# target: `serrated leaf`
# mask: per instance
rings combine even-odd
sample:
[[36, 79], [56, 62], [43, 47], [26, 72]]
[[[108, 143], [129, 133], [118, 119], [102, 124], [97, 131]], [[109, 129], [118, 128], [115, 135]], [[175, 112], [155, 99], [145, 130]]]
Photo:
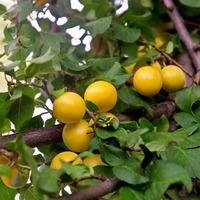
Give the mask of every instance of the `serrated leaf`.
[[152, 106], [140, 97], [135, 91], [130, 88], [129, 88], [126, 86], [122, 86], [118, 91], [118, 95], [119, 97], [123, 102], [136, 108], [142, 108], [142, 107], [146, 109], [150, 114], [153, 114], [153, 110]]
[[105, 32], [110, 26], [112, 21], [112, 17], [110, 16], [108, 17], [99, 18], [98, 20], [90, 22], [86, 24], [85, 23], [85, 27], [89, 29], [91, 32], [94, 38], [97, 34], [101, 34]]
[[158, 161], [153, 167], [151, 170], [150, 175], [150, 179], [151, 183], [149, 188], [146, 190], [145, 195], [145, 199], [147, 200], [151, 200], [160, 199], [170, 185], [177, 183], [181, 183], [181, 184], [185, 185], [189, 192], [192, 188], [192, 184], [191, 180], [188, 175], [187, 171], [181, 166], [171, 162], [167, 161]]
[[141, 184], [143, 184], [148, 182], [148, 178], [143, 176], [138, 173], [136, 173], [133, 169], [129, 167], [124, 165], [119, 165], [121, 166], [117, 166], [113, 167], [113, 172], [115, 176], [121, 180], [122, 180], [127, 183], [136, 185]]

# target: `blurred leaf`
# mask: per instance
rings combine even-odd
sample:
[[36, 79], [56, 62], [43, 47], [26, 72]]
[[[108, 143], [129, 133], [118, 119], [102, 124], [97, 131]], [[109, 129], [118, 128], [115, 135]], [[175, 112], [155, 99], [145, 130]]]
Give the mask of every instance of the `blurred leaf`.
[[120, 199], [121, 200], [126, 200], [130, 199], [134, 200], [132, 199], [137, 200], [144, 200], [144, 196], [143, 196], [142, 192], [138, 191], [126, 186], [122, 186], [124, 187], [121, 187], [119, 191]]
[[86, 24], [85, 23], [85, 27], [89, 29], [89, 31], [91, 31], [93, 37], [94, 37], [98, 34], [101, 34], [105, 32], [110, 26], [112, 21], [112, 17], [110, 16], [108, 17], [106, 17], [100, 18], [95, 21], [90, 22]]
[[135, 91], [130, 88], [129, 88], [126, 86], [122, 86], [118, 91], [119, 98], [124, 102], [129, 105], [130, 105], [136, 108], [142, 108], [142, 107], [146, 109], [150, 114], [153, 114], [153, 109], [151, 105], [140, 97]]
[[15, 195], [16, 195], [18, 191], [16, 190], [12, 190], [14, 189], [9, 188], [3, 184], [3, 183], [0, 179], [0, 186], [1, 190], [0, 195], [0, 199], [3, 199], [1, 200], [6, 199], [8, 200], [15, 199]]
[[141, 34], [141, 30], [137, 28], [129, 28], [119, 24], [114, 23], [113, 26], [115, 31], [114, 36], [115, 38], [124, 42], [131, 43], [135, 42], [140, 36]]
[[9, 132], [11, 129], [11, 123], [9, 119], [5, 118], [6, 119], [2, 120], [2, 124], [3, 123], [1, 127], [0, 125], [0, 134]]
[[188, 191], [191, 191], [192, 187], [192, 183], [190, 179], [186, 170], [181, 166], [174, 163], [172, 163], [168, 161], [157, 161], [157, 162], [153, 167], [151, 170], [150, 175], [150, 183], [151, 181], [150, 187], [146, 190], [145, 195], [145, 199], [147, 200], [151, 200], [160, 199], [162, 195], [163, 195], [169, 186], [175, 183], [179, 183], [184, 184]]
[[166, 49], [165, 47], [166, 51], [165, 49], [166, 53], [171, 54], [173, 52], [174, 48], [173, 42], [169, 41], [167, 44]]
[[5, 6], [2, 4], [0, 4], [0, 15], [4, 14], [7, 10]]
[[183, 5], [191, 7], [198, 8], [200, 7], [200, 0], [179, 0]]
[[62, 172], [59, 170], [55, 170], [48, 168], [44, 168], [46, 169], [43, 169], [39, 178], [38, 183], [38, 187], [45, 192], [50, 193], [54, 193], [58, 192], [59, 188], [58, 182], [60, 175], [61, 177]]
[[127, 183], [136, 185], [146, 183], [148, 182], [148, 178], [141, 175], [137, 173], [131, 168], [127, 166], [123, 165], [119, 165], [121, 166], [117, 166], [113, 167], [113, 172], [116, 177], [123, 181]]
[[0, 164], [0, 175], [4, 175], [9, 177], [10, 175], [11, 177], [11, 169], [8, 165], [4, 164]]
[[20, 22], [26, 19], [29, 14], [31, 13], [32, 9], [32, 2], [30, 1], [22, 0], [18, 6], [19, 18], [19, 20]]
[[49, 48], [47, 52], [43, 55], [39, 57], [35, 58], [34, 57], [31, 61], [31, 63], [40, 64], [45, 63], [49, 61], [55, 56], [53, 48]]
[[122, 71], [121, 65], [117, 62], [115, 62], [113, 66], [108, 70], [102, 73], [95, 78], [98, 79], [106, 80], [113, 83], [114, 85], [119, 86], [126, 82], [127, 80], [131, 75], [126, 73], [123, 69]]

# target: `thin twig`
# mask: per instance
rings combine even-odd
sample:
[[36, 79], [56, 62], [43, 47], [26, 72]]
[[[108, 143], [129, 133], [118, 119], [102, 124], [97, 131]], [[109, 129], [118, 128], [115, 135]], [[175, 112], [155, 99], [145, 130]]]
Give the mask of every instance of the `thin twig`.
[[181, 16], [176, 7], [173, 1], [174, 0], [162, 0], [165, 7], [171, 19], [174, 24], [176, 30], [179, 36], [186, 48], [193, 64], [196, 70], [196, 72], [200, 71], [200, 57], [199, 52], [196, 52], [195, 47], [196, 46], [193, 42], [191, 37], [184, 23], [184, 21]]
[[152, 47], [162, 54], [167, 60], [177, 66], [183, 70], [185, 74], [186, 74], [192, 79], [195, 84], [197, 84], [196, 80], [193, 78], [193, 75], [186, 71], [182, 65], [181, 65], [175, 60], [164, 51], [163, 50], [159, 48], [154, 45]]
[[13, 162], [17, 162], [19, 157], [18, 153], [10, 151], [4, 148], [1, 148], [0, 151], [0, 153], [4, 155], [10, 160]]
[[92, 112], [87, 108], [86, 107], [86, 111], [89, 116], [90, 116], [94, 123], [95, 124], [97, 124], [97, 121], [95, 116], [93, 112]]

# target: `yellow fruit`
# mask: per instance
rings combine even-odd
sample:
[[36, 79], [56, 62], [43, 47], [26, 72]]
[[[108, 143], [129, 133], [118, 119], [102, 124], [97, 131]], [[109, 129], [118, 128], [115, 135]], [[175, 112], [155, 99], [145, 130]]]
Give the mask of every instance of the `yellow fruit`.
[[58, 154], [52, 159], [50, 167], [53, 169], [57, 169], [56, 170], [60, 169], [62, 164], [61, 161], [61, 160], [65, 162], [70, 162], [75, 165], [77, 164], [81, 164], [82, 162], [82, 161], [78, 156], [76, 153], [69, 151], [65, 151], [67, 152], [62, 152]]
[[145, 46], [144, 45], [140, 45], [138, 48], [137, 55], [139, 57], [144, 56], [146, 54], [145, 50]]
[[156, 69], [160, 72], [161, 72], [161, 66], [159, 62], [157, 61], [155, 61], [151, 63], [151, 67], [152, 67]]
[[1, 165], [8, 164], [10, 163], [9, 159], [6, 157], [2, 155], [0, 155], [0, 163]]
[[23, 172], [19, 171], [16, 165], [13, 165], [11, 168], [11, 176], [1, 176], [1, 179], [4, 184], [8, 187], [10, 188], [15, 189], [21, 188], [25, 186], [28, 180], [29, 176], [29, 172]]
[[162, 46], [166, 43], [166, 38], [163, 37], [165, 36], [157, 36], [155, 39], [155, 46], [159, 48]]
[[54, 117], [58, 119], [60, 121], [67, 124], [72, 123], [76, 123], [80, 121], [83, 117], [85, 113], [85, 109], [86, 109], [85, 103], [81, 96], [73, 92], [65, 92], [57, 98], [56, 99], [53, 104], [53, 111]]
[[84, 159], [83, 162], [85, 164], [91, 167], [100, 166], [101, 165], [105, 165], [105, 164], [102, 160], [100, 155], [99, 154], [95, 154], [95, 155], [90, 156]]
[[82, 120], [80, 122], [73, 124], [69, 124], [64, 126], [63, 133], [62, 138], [63, 136], [63, 141], [67, 148], [75, 152], [82, 152], [88, 149], [88, 146], [94, 134], [93, 128], [89, 127], [88, 121]]
[[115, 105], [117, 101], [117, 93], [116, 89], [111, 83], [104, 81], [97, 81], [89, 85], [85, 92], [84, 97], [85, 100], [94, 103], [98, 108], [100, 113], [101, 112], [106, 112], [112, 109]]
[[35, 7], [39, 7], [45, 5], [46, 3], [50, 3], [51, 0], [36, 0], [34, 5]]
[[169, 65], [165, 67], [164, 67], [161, 72], [163, 80], [163, 89], [167, 91], [168, 92], [173, 92], [184, 87], [185, 81], [185, 75], [183, 71], [178, 67], [174, 65]]
[[144, 96], [152, 96], [158, 94], [162, 87], [162, 77], [160, 72], [156, 69], [150, 66], [144, 66], [137, 70], [133, 78], [133, 84], [137, 92]]
[[130, 66], [125, 66], [124, 68], [126, 72], [131, 73], [133, 73], [133, 70], [136, 64], [135, 62], [134, 64], [128, 65]]

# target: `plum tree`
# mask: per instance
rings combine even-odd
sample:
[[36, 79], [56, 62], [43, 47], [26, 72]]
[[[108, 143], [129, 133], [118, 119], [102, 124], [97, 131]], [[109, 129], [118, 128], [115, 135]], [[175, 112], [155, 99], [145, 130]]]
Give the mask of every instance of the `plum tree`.
[[[1, 51], [0, 56], [0, 169], [0, 199], [15, 199], [16, 195], [21, 199], [66, 199], [73, 200], [82, 199], [86, 200], [93, 199], [115, 199], [126, 200], [130, 199], [147, 200], [194, 200], [199, 199], [200, 191], [200, 173], [199, 169], [200, 157], [200, 110], [199, 106], [200, 90], [200, 77], [199, 26], [200, 6], [199, 1], [173, 0], [154, 1], [150, 0], [130, 0], [126, 1], [106, 0], [91, 1], [87, 0], [74, 1], [66, 0], [40, 0], [36, 1], [18, 0], [15, 5], [8, 9], [0, 5], [2, 28], [0, 32]], [[75, 2], [78, 2], [79, 8], [75, 8]]]

